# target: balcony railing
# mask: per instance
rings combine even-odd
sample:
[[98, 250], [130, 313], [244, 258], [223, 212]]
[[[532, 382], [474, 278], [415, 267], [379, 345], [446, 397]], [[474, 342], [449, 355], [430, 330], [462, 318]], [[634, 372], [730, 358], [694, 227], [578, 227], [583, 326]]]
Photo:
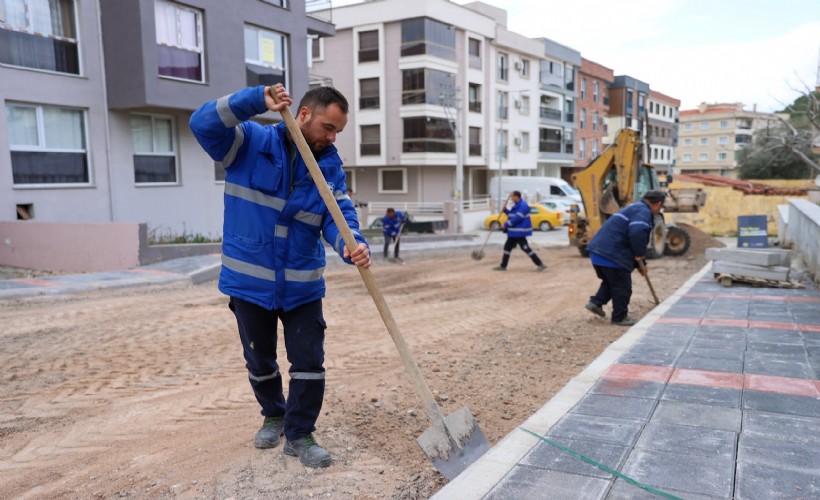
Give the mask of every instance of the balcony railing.
[[332, 5], [331, 0], [306, 0], [305, 2], [306, 14], [311, 17], [328, 23], [332, 22]]
[[561, 153], [561, 143], [556, 141], [539, 141], [539, 152], [546, 153]]
[[540, 117], [546, 119], [559, 120], [560, 122], [562, 114], [560, 110], [551, 109], [542, 107], [540, 110]]

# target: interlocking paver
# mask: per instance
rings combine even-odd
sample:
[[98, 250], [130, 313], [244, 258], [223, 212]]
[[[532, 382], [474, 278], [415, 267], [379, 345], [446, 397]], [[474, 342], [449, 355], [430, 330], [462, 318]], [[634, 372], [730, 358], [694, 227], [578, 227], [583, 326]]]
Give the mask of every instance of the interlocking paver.
[[549, 436], [577, 439], [595, 440], [620, 445], [633, 445], [645, 421], [621, 419], [606, 417], [595, 417], [569, 413], [556, 424], [549, 432]]
[[589, 392], [591, 394], [602, 394], [612, 396], [621, 396], [633, 398], [657, 399], [664, 390], [665, 384], [645, 381], [625, 379], [603, 378], [597, 381], [592, 387]]
[[[541, 442], [529, 453], [522, 459], [521, 464], [543, 469], [583, 475], [607, 479], [612, 479], [613, 475], [566, 452], [545, 442]], [[618, 470], [621, 466], [631, 448], [627, 446], [622, 446], [594, 441], [564, 439], [556, 438], [555, 442], [573, 451], [614, 470]]]
[[662, 400], [658, 405], [651, 419], [652, 422], [664, 422], [673, 424], [690, 425], [736, 432], [740, 432], [741, 416], [741, 410], [737, 409], [700, 404], [675, 402]]
[[773, 466], [780, 468], [812, 473], [819, 472], [818, 467], [820, 463], [820, 450], [815, 446], [808, 446], [804, 443], [785, 440], [781, 436], [756, 433], [742, 433], [739, 438], [738, 445], [737, 461]]
[[734, 457], [709, 457], [636, 449], [629, 455], [623, 469], [623, 474], [635, 480], [661, 489], [669, 488], [685, 492], [722, 497], [730, 496], [733, 488], [733, 481], [735, 469], [734, 462]]
[[779, 498], [802, 499], [815, 499], [820, 497], [820, 475], [773, 467], [766, 465], [739, 462], [737, 466], [737, 472], [735, 496], [736, 500], [754, 500]]
[[706, 387], [678, 384], [669, 384], [661, 396], [662, 400], [672, 401], [686, 403], [695, 403], [704, 404], [712, 406], [722, 406], [730, 408], [740, 408], [742, 391], [737, 389], [733, 389], [716, 387]]
[[795, 378], [811, 379], [815, 377], [814, 370], [808, 361], [807, 355], [802, 358], [798, 358], [765, 353], [753, 352], [747, 352], [744, 361], [744, 373], [774, 375]]
[[634, 398], [596, 394], [588, 394], [569, 412], [578, 414], [594, 416], [603, 416], [633, 420], [647, 420], [654, 409], [656, 401], [649, 399]]
[[800, 415], [813, 417], [820, 414], [820, 400], [811, 397], [787, 395], [753, 391], [744, 391], [741, 408], [744, 410], [752, 410], [791, 415]]
[[812, 444], [812, 448], [820, 444], [820, 416], [810, 417], [796, 416], [754, 411], [745, 411], [743, 418], [743, 432], [762, 434], [776, 437], [780, 439], [808, 444]]
[[605, 498], [606, 493], [610, 486], [611, 481], [585, 476], [552, 471], [545, 471], [539, 468], [517, 465], [499, 484], [484, 497], [487, 500], [503, 500], [516, 499], [575, 500], [579, 498], [590, 499], [600, 499]]
[[737, 436], [735, 432], [685, 425], [650, 422], [643, 430], [634, 448], [678, 453], [699, 456], [734, 459]]

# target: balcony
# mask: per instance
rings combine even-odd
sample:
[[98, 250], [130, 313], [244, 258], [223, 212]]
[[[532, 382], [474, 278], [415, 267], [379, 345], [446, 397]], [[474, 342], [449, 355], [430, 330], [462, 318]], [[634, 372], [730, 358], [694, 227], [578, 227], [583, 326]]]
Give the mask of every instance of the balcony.
[[540, 118], [560, 121], [562, 117], [562, 114], [560, 110], [548, 108], [540, 107]]
[[332, 21], [332, 4], [331, 0], [306, 0], [305, 3], [306, 14], [310, 17], [324, 22], [331, 23]]
[[539, 152], [544, 153], [562, 153], [561, 145], [561, 141], [539, 141]]

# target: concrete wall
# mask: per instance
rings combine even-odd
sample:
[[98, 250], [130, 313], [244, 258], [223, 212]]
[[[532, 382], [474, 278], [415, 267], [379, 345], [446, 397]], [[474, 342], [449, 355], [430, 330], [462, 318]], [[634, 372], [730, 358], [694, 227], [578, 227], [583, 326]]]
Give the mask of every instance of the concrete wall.
[[820, 206], [804, 200], [790, 200], [788, 222], [786, 238], [786, 245], [791, 245], [802, 258], [808, 270], [816, 280], [820, 275], [820, 236]]
[[[692, 214], [667, 214], [666, 219], [678, 223], [686, 223], [694, 226], [709, 234], [716, 235], [733, 236], [737, 235], [737, 217], [741, 215], [766, 215], [768, 225], [767, 230], [769, 235], [778, 235], [778, 218], [777, 206], [786, 204], [793, 199], [805, 199], [809, 197], [789, 196], [783, 196], [749, 195], [729, 187], [708, 186], [696, 183], [674, 181], [670, 186], [671, 189], [682, 188], [702, 188], [706, 193], [707, 197], [705, 206], [701, 208], [700, 212]], [[767, 180], [762, 182], [778, 187], [791, 188], [806, 188], [813, 187], [812, 181], [781, 181]]]
[[0, 221], [0, 264], [15, 267], [56, 271], [85, 272], [120, 270], [137, 266], [139, 262], [139, 224], [132, 223], [58, 223], [27, 221]]

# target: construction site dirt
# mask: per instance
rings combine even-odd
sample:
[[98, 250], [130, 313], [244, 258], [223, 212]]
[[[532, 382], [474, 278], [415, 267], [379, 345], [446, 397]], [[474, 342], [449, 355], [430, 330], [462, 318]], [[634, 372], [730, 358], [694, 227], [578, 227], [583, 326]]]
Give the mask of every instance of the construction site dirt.
[[[256, 450], [251, 441], [262, 420], [248, 383], [235, 321], [214, 281], [195, 286], [177, 284], [1, 301], [0, 311], [0, 498], [355, 498], [427, 499], [446, 483], [415, 442], [429, 422], [392, 341], [356, 270], [334, 267], [325, 274], [329, 288], [325, 301], [327, 390], [315, 437], [334, 457], [329, 469], [307, 469], [279, 448]], [[627, 330], [589, 313], [583, 306], [599, 284], [590, 263], [572, 247], [536, 249], [549, 268], [539, 274], [525, 254], [515, 251], [507, 272], [492, 272], [502, 253], [497, 246], [486, 250], [487, 259], [476, 262], [467, 250], [405, 255], [405, 266], [376, 260], [373, 271], [414, 357], [446, 415], [467, 404], [492, 446], [517, 427]], [[704, 249], [723, 244], [690, 227], [693, 245], [685, 256], [649, 261], [649, 274], [661, 301], [706, 265]], [[634, 273], [631, 312], [640, 318], [654, 306], [646, 282]], [[279, 342], [285, 379], [288, 366]]]

